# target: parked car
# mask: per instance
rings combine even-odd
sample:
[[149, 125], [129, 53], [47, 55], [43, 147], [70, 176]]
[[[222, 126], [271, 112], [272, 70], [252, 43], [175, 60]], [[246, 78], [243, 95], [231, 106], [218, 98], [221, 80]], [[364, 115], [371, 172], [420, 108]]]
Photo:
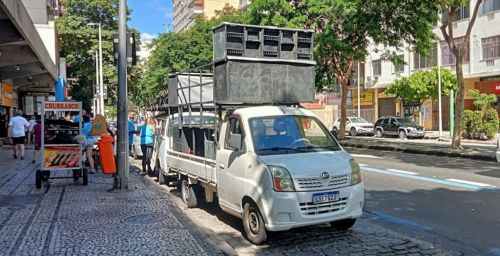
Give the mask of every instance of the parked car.
[[402, 139], [407, 138], [424, 138], [425, 134], [425, 130], [423, 127], [418, 125], [413, 122], [407, 117], [384, 116], [377, 120], [374, 126], [374, 132], [377, 137], [382, 137], [388, 135], [398, 136]]
[[[349, 133], [349, 135], [353, 136], [362, 135], [373, 135], [373, 129], [374, 125], [371, 123], [360, 117], [347, 117], [346, 126], [346, 127], [345, 131]], [[340, 129], [340, 118], [337, 118], [333, 125], [332, 132], [333, 134], [337, 134]]]

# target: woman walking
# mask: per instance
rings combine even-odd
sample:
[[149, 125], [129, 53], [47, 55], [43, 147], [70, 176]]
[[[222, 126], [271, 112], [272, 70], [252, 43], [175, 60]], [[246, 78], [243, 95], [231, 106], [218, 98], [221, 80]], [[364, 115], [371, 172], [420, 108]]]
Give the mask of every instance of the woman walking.
[[152, 172], [152, 169], [150, 165], [152, 155], [154, 139], [154, 127], [155, 123], [153, 118], [149, 117], [145, 120], [145, 122], [140, 131], [141, 150], [143, 154], [142, 161], [142, 174], [144, 175]]

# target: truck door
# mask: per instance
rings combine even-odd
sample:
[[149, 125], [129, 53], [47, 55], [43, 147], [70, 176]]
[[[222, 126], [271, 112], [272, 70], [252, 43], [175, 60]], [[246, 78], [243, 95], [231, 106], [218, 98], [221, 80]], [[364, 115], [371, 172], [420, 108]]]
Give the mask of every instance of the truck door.
[[[238, 212], [241, 212], [241, 201], [244, 191], [245, 170], [247, 165], [247, 158], [245, 138], [245, 133], [243, 129], [243, 125], [241, 119], [237, 116], [231, 116], [226, 124], [225, 134], [221, 134], [221, 138], [223, 136], [224, 140], [220, 147], [219, 151], [216, 158], [217, 162], [217, 185], [219, 200], [220, 203]], [[229, 145], [229, 139], [232, 134], [238, 134], [242, 135], [242, 146], [240, 150], [233, 148]]]

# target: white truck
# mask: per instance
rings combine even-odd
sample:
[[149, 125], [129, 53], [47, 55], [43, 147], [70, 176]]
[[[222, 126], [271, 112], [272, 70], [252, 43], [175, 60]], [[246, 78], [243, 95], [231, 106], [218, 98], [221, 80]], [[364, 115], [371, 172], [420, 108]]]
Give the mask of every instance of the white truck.
[[[298, 227], [330, 222], [333, 228], [349, 229], [362, 214], [364, 201], [364, 185], [359, 165], [338, 143], [328, 129], [312, 112], [298, 107], [298, 102], [314, 100], [314, 63], [312, 57], [312, 32], [306, 31], [231, 24], [224, 24], [214, 29], [215, 37], [214, 56], [224, 56], [222, 61], [213, 63], [214, 74], [205, 72], [208, 66], [171, 76], [168, 91], [168, 102], [164, 102], [169, 117], [163, 141], [168, 141], [165, 167], [160, 169], [162, 179], [169, 181], [176, 180], [181, 189], [182, 199], [188, 207], [196, 207], [201, 200], [218, 203], [223, 210], [242, 219], [245, 234], [248, 240], [255, 244], [259, 244], [267, 240], [267, 231], [283, 231]], [[271, 40], [279, 40], [282, 52], [274, 53]], [[253, 47], [235, 51], [245, 39]], [[272, 57], [278, 54], [281, 59], [266, 59], [266, 53]], [[253, 55], [249, 59], [242, 55]]]

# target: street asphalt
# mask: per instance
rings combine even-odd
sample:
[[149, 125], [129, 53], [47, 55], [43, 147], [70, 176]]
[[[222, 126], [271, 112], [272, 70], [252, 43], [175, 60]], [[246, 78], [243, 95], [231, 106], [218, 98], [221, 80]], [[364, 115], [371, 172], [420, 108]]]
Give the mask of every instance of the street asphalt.
[[382, 151], [353, 148], [345, 148], [361, 164], [366, 188], [366, 204], [365, 211], [380, 217], [388, 222], [392, 228], [409, 233], [426, 240], [432, 239], [438, 243], [445, 243], [456, 250], [463, 252], [473, 248], [483, 255], [500, 255], [500, 208], [498, 204], [500, 200], [500, 163], [467, 159], [410, 154], [398, 152]]

